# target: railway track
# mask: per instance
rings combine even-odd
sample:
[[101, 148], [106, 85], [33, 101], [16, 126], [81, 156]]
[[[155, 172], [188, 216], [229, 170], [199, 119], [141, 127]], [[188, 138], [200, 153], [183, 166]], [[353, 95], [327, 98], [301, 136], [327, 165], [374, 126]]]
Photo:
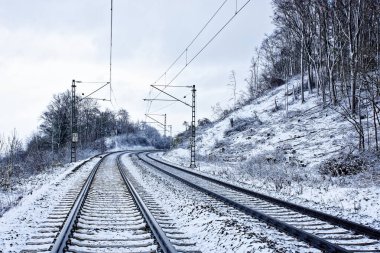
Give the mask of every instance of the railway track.
[[298, 239], [326, 252], [380, 252], [380, 231], [372, 228], [368, 227], [320, 212], [287, 202], [249, 190], [203, 175], [191, 170], [185, 169], [152, 157], [146, 153], [139, 153], [137, 156], [141, 161], [158, 170], [186, 184], [236, 208]]
[[147, 194], [141, 194], [142, 190], [136, 190], [119, 158], [122, 154], [106, 154], [94, 167], [83, 185], [72, 190], [68, 194], [54, 210], [50, 215], [45, 227], [40, 227], [45, 236], [34, 237], [32, 241], [27, 244], [31, 247], [23, 252], [40, 252], [44, 251], [55, 252], [199, 252], [189, 238], [183, 235], [173, 222]]

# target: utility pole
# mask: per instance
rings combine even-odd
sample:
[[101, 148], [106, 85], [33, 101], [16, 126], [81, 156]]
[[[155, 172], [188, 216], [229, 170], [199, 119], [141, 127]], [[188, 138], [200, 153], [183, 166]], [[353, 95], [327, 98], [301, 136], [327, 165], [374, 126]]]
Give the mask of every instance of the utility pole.
[[166, 137], [167, 128], [166, 119], [166, 114], [164, 114], [164, 137]]
[[[87, 99], [99, 100], [106, 101], [110, 101], [110, 100], [98, 98], [94, 98], [90, 97], [92, 95], [105, 87], [111, 83], [109, 82], [87, 82], [72, 80], [71, 105], [71, 162], [76, 162], [77, 156], [76, 157], [77, 149], [77, 143], [79, 139], [78, 128], [77, 123], [78, 119], [77, 110], [77, 104], [81, 102], [82, 100]], [[103, 85], [84, 97], [80, 98], [77, 102], [76, 91], [76, 84], [78, 84], [79, 83], [83, 84], [87, 83], [94, 84], [102, 83]]]
[[[144, 99], [144, 101], [166, 101], [170, 102], [173, 101], [177, 101], [182, 103], [191, 108], [192, 112], [191, 125], [191, 136], [189, 142], [190, 140], [190, 168], [195, 168], [196, 166], [195, 159], [196, 161], [195, 154], [196, 154], [195, 137], [196, 132], [195, 127], [195, 123], [196, 119], [195, 114], [195, 106], [196, 92], [195, 85], [189, 86], [177, 86], [157, 85], [151, 85], [151, 86], [159, 91], [164, 94], [170, 97], [172, 99], [156, 99], [158, 98], [150, 99]], [[192, 103], [191, 105], [187, 103], [182, 100], [177, 98], [170, 94], [166, 92], [162, 89], [158, 88], [159, 86], [170, 87], [175, 87], [192, 88]], [[147, 114], [144, 115], [148, 116]]]
[[195, 160], [195, 133], [195, 98], [196, 92], [195, 85], [193, 85], [192, 90], [192, 113], [191, 132], [190, 147], [191, 153], [191, 157], [190, 168], [194, 168], [196, 167]]
[[172, 129], [172, 125], [169, 125], [169, 130], [170, 128], [169, 132], [170, 130], [169, 134], [170, 132], [170, 149], [172, 149], [173, 145], [174, 141], [173, 143]]
[[71, 104], [71, 138], [72, 136], [71, 143], [71, 162], [76, 162], [76, 154], [78, 137], [77, 126], [77, 121], [76, 102], [76, 87], [75, 80], [72, 80], [72, 85]]
[[[167, 129], [167, 114], [146, 114], [144, 115], [155, 122], [144, 122], [147, 123], [151, 123], [158, 124], [163, 127], [164, 133], [164, 137], [166, 137]], [[164, 118], [164, 123], [162, 123], [158, 120], [152, 117], [153, 116], [163, 116]]]

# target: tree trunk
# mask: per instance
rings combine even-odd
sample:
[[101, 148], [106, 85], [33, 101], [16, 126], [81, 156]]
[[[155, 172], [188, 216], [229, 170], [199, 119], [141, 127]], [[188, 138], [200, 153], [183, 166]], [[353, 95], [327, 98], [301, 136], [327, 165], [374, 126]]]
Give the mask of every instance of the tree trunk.
[[378, 143], [377, 125], [376, 118], [377, 114], [376, 116], [376, 110], [375, 99], [373, 96], [372, 101], [373, 118], [374, 130], [375, 144], [375, 148], [377, 152], [379, 150]]
[[312, 79], [312, 75], [310, 69], [310, 62], [308, 65], [308, 86], [309, 94], [312, 94], [313, 93], [312, 88], [312, 81], [313, 81]]
[[304, 95], [304, 87], [303, 82], [304, 76], [303, 61], [304, 45], [304, 36], [302, 33], [301, 43], [301, 47], [300, 60], [300, 64], [301, 80], [300, 84], [301, 92], [301, 103], [303, 103], [305, 102]]

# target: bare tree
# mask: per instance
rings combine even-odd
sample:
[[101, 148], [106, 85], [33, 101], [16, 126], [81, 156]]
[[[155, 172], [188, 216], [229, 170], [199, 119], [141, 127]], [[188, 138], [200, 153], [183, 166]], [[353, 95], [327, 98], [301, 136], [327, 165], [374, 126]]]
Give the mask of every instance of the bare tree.
[[232, 87], [233, 93], [233, 99], [232, 97], [233, 103], [233, 109], [237, 108], [236, 107], [237, 89], [236, 74], [234, 70], [232, 70], [230, 71], [230, 75], [229, 77], [230, 81], [227, 85]]
[[20, 164], [19, 164], [21, 161], [20, 157], [22, 150], [22, 145], [21, 141], [18, 137], [16, 131], [17, 130], [14, 130], [11, 136], [9, 136], [6, 143], [5, 152], [5, 166], [2, 173], [1, 178], [0, 185], [1, 185], [7, 188], [10, 187], [11, 183], [11, 179], [12, 175], [16, 169], [20, 169]]

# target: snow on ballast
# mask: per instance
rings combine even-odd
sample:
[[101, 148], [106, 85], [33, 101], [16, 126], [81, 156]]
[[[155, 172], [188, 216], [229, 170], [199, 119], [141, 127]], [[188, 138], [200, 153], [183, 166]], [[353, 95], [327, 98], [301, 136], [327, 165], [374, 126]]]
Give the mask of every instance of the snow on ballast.
[[[140, 160], [155, 168], [181, 181], [198, 190], [205, 192], [210, 195], [267, 223], [295, 237], [308, 243], [314, 247], [321, 249], [327, 252], [380, 252], [380, 231], [358, 224], [333, 217], [329, 220], [336, 218], [337, 222], [330, 222], [307, 214], [307, 212], [302, 212], [302, 206], [299, 211], [289, 207], [296, 205], [287, 202], [289, 208], [279, 204], [279, 202], [286, 202], [269, 197], [263, 199], [253, 194], [249, 194], [244, 189], [234, 186], [230, 186], [223, 182], [174, 165], [149, 156], [147, 153], [140, 153], [138, 156]], [[329, 216], [320, 212], [321, 216]], [[312, 209], [308, 211], [314, 212]], [[342, 225], [338, 224], [342, 221]]]
[[[149, 200], [149, 196], [143, 197], [149, 204], [142, 203], [141, 198], [123, 175], [126, 169], [120, 166], [118, 154], [108, 154], [99, 161], [92, 171], [84, 184], [78, 185], [68, 193], [59, 205], [54, 208], [47, 221], [39, 226], [39, 234], [33, 237], [22, 252], [121, 252], [155, 252], [159, 251], [166, 252], [199, 252], [188, 238], [182, 238], [181, 233], [168, 216], [161, 212], [154, 200]], [[170, 240], [166, 237], [166, 233], [173, 234], [173, 238], [179, 238], [175, 241], [178, 245], [175, 249]], [[153, 214], [148, 210], [141, 209], [148, 206], [152, 210], [158, 210]]]

